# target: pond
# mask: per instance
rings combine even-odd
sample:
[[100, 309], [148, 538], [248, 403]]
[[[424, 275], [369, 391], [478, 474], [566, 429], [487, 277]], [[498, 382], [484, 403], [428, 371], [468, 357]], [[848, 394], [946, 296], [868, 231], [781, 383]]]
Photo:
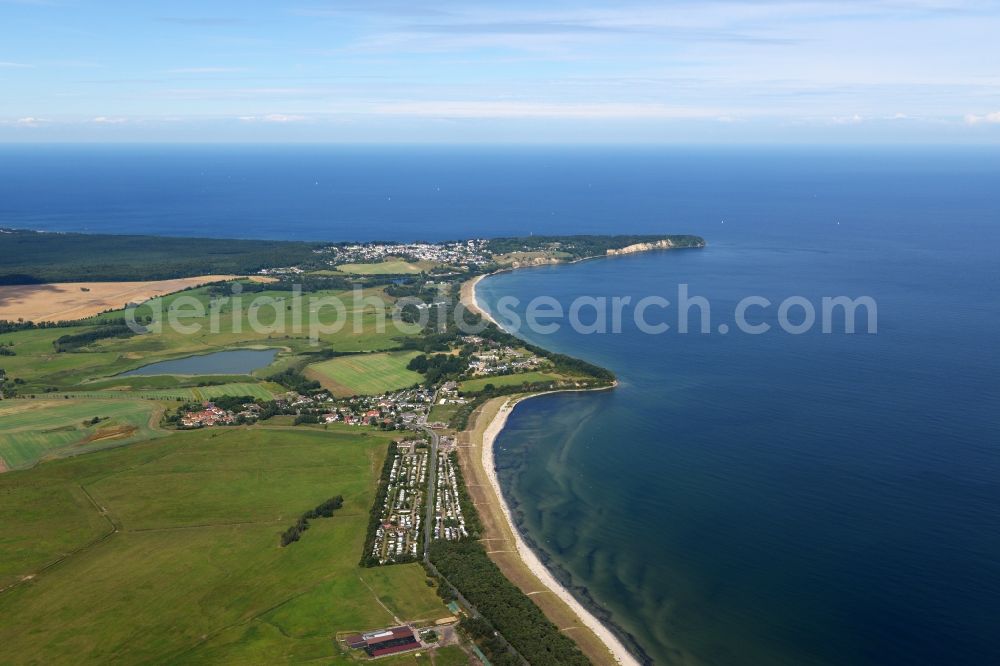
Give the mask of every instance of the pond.
[[278, 352], [278, 349], [256, 350], [245, 349], [218, 352], [181, 358], [149, 364], [120, 374], [119, 376], [154, 375], [227, 375], [248, 374], [271, 363]]

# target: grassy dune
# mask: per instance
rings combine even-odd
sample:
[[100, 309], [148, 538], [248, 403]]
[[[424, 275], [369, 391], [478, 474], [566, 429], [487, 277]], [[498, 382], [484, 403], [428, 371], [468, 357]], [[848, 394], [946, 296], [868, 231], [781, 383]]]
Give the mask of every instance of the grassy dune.
[[407, 387], [422, 381], [423, 377], [418, 373], [406, 369], [406, 365], [420, 352], [410, 351], [347, 356], [336, 358], [309, 366], [307, 375], [320, 382], [336, 396], [367, 395], [379, 394], [388, 391]]
[[[31, 574], [35, 578], [0, 593], [0, 644], [14, 663], [204, 662], [279, 663], [317, 659], [327, 663], [353, 663], [353, 658], [340, 654], [331, 639], [337, 633], [387, 625], [395, 614], [405, 620], [432, 620], [448, 615], [416, 564], [378, 572], [357, 567], [375, 485], [389, 436], [374, 432], [352, 433], [251, 428], [180, 433], [160, 440], [50, 463], [31, 470], [0, 475], [0, 522], [0, 588]], [[344, 506], [333, 518], [315, 520], [299, 542], [280, 549], [277, 535], [301, 513], [336, 493], [345, 496]], [[420, 663], [412, 656], [386, 663]]]
[[[108, 401], [100, 400], [6, 400], [0, 403], [0, 456], [10, 468], [28, 467], [46, 457], [71, 455], [147, 439], [160, 435], [150, 427], [150, 421], [158, 407], [155, 403], [129, 400]], [[96, 417], [102, 420], [97, 424], [85, 425], [84, 421]]]

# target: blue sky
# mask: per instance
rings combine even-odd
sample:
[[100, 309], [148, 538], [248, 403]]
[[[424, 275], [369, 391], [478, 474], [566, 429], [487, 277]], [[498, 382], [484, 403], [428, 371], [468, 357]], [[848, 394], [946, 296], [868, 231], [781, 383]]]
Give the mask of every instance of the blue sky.
[[971, 0], [747, 0], [740, 2], [642, 0], [501, 2], [396, 0], [192, 2], [50, 0], [0, 0], [0, 142], [50, 141], [607, 142], [1000, 143], [1000, 3]]

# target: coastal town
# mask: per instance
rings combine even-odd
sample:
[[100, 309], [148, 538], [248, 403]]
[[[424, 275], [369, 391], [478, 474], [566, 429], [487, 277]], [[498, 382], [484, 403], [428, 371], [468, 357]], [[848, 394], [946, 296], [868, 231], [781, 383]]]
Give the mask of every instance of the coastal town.
[[327, 246], [316, 253], [329, 255], [327, 262], [330, 266], [348, 263], [375, 263], [384, 261], [391, 257], [417, 262], [428, 262], [445, 265], [485, 264], [491, 262], [491, 256], [487, 249], [488, 243], [487, 239], [472, 239], [464, 241], [437, 243], [374, 243]]
[[[571, 261], [596, 256], [610, 256], [681, 247], [703, 247], [703, 239], [691, 236], [669, 237], [629, 236], [632, 241], [612, 246], [596, 237], [534, 237], [498, 239], [476, 238], [458, 241], [432, 242], [399, 242], [343, 243], [318, 247], [312, 250], [309, 260], [296, 265], [269, 267], [257, 270], [259, 275], [283, 277], [300, 276], [320, 268], [337, 272], [346, 267], [346, 273], [366, 273], [362, 266], [384, 263], [387, 267], [398, 266], [400, 262], [410, 262], [405, 273], [425, 272], [439, 276], [456, 275], [469, 270], [487, 270]], [[392, 274], [387, 270], [378, 270], [384, 274]]]
[[313, 393], [286, 392], [266, 401], [250, 396], [236, 396], [180, 405], [177, 409], [176, 417], [167, 422], [179, 428], [186, 429], [220, 426], [247, 425], [279, 416], [291, 416], [297, 424], [329, 424], [338, 423], [351, 426], [371, 426], [386, 430], [392, 430], [423, 426], [434, 400], [435, 391], [429, 388], [414, 387], [376, 395], [362, 395], [345, 398], [336, 398], [326, 391], [320, 390]]

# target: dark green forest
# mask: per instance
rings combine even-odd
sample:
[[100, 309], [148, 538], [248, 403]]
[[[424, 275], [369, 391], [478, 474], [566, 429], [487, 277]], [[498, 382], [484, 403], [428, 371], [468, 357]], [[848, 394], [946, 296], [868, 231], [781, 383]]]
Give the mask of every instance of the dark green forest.
[[[327, 268], [313, 251], [331, 244], [294, 241], [251, 240], [41, 232], [0, 228], [0, 285], [33, 284], [54, 282], [157, 280], [211, 274], [252, 274], [262, 269], [295, 266], [303, 268]], [[498, 238], [489, 241], [488, 250], [495, 254], [539, 250], [564, 252], [574, 258], [604, 255], [608, 249], [615, 249], [634, 244], [669, 239], [678, 247], [699, 247], [705, 245], [702, 237], [687, 235], [580, 235], [576, 236], [542, 236]], [[316, 284], [315, 288], [330, 288], [329, 284]]]
[[101, 235], [70, 233], [47, 233], [19, 230], [0, 230], [0, 284], [34, 284], [50, 282], [155, 280], [211, 274], [251, 274], [262, 269], [296, 265], [314, 261], [312, 250], [320, 246], [306, 242], [161, 237], [128, 235]]
[[437, 541], [430, 547], [430, 559], [443, 576], [463, 594], [492, 626], [533, 666], [562, 666], [585, 665], [590, 663], [574, 642], [562, 633], [526, 595], [507, 579], [478, 542], [472, 541], [449, 542]]

